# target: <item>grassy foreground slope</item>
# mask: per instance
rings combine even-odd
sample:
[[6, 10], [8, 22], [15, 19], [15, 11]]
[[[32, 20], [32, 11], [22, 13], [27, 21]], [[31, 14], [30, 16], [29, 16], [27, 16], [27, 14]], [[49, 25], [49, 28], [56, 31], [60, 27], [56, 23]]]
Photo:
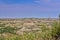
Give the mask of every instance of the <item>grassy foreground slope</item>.
[[58, 19], [56, 19], [50, 18], [52, 19], [46, 18], [40, 18], [42, 19], [36, 18], [25, 18], [21, 19], [0, 19], [0, 40], [59, 40], [60, 34], [59, 36], [60, 32], [59, 29], [60, 31], [60, 24], [59, 26], [60, 22], [59, 24]]

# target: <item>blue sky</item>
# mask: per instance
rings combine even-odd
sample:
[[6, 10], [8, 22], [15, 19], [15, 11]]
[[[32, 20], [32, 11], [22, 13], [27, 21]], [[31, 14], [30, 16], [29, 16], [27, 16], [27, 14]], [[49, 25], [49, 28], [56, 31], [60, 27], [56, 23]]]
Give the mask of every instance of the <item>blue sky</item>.
[[49, 17], [53, 18], [57, 18], [60, 12], [60, 0], [0, 0], [0, 18], [24, 18], [28, 17], [26, 18], [31, 17], [44, 18]]

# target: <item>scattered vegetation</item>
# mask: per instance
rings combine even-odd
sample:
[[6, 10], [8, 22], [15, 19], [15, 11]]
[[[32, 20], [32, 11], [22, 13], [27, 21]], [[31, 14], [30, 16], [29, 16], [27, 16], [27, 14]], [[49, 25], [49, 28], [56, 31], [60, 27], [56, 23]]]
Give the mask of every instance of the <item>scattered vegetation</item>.
[[[59, 40], [60, 37], [60, 23], [59, 22], [53, 22], [51, 26], [51, 29], [48, 28], [46, 25], [46, 24], [42, 23], [41, 24], [40, 23], [38, 23], [36, 21], [34, 22], [36, 24], [35, 26], [40, 27], [41, 30], [35, 32], [35, 31], [30, 31], [30, 32], [23, 32], [23, 34], [21, 35], [16, 34], [17, 31], [20, 30], [21, 28], [18, 27], [9, 26], [10, 25], [6, 26], [5, 24], [2, 23], [2, 24], [0, 23], [0, 40]], [[31, 25], [32, 26], [32, 28], [35, 28], [33, 27], [34, 25]], [[25, 26], [22, 24], [22, 27]], [[15, 24], [15, 23], [12, 23], [12, 24]], [[42, 26], [41, 28], [40, 26]], [[16, 24], [19, 25], [19, 24]], [[29, 22], [31, 24], [31, 23]], [[26, 25], [25, 25], [26, 26]], [[28, 25], [29, 26], [29, 25]], [[32, 30], [32, 29], [31, 30]]]

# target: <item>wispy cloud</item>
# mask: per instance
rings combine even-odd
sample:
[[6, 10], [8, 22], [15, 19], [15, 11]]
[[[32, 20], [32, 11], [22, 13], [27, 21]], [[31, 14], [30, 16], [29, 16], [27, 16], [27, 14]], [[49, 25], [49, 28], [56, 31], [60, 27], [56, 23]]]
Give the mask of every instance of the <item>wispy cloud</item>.
[[51, 2], [51, 0], [35, 0], [34, 2], [38, 3], [42, 2], [46, 3], [47, 2]]

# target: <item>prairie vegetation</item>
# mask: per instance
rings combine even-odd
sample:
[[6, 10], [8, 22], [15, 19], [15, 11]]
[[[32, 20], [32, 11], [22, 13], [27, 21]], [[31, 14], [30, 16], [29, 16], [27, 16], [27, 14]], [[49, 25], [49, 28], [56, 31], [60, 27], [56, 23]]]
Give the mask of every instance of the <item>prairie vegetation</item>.
[[0, 40], [59, 40], [60, 38], [60, 22], [57, 21], [57, 19], [44, 19], [32, 18], [29, 18], [25, 19], [16, 19], [18, 20], [14, 19], [7, 19], [9, 20], [5, 19], [6, 20], [2, 19], [0, 21]]

